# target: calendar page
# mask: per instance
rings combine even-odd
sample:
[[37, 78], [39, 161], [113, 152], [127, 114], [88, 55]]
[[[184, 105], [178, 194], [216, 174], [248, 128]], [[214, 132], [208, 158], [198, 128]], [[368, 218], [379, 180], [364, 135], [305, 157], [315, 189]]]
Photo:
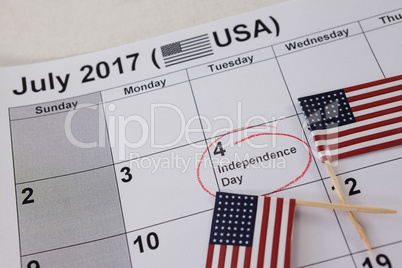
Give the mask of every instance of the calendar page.
[[[0, 255], [2, 267], [205, 267], [216, 192], [271, 196], [340, 204], [324, 163], [320, 159], [297, 98], [402, 75], [402, 5], [400, 1], [347, 0], [327, 1], [293, 1], [151, 39], [85, 55], [36, 64], [0, 69], [1, 180], [0, 195]], [[295, 210], [291, 253], [291, 267], [402, 267], [402, 204], [400, 168], [402, 164], [401, 145], [331, 162], [349, 204], [397, 209], [399, 214], [376, 214], [356, 213], [375, 254], [369, 252], [345, 211], [297, 206]]]

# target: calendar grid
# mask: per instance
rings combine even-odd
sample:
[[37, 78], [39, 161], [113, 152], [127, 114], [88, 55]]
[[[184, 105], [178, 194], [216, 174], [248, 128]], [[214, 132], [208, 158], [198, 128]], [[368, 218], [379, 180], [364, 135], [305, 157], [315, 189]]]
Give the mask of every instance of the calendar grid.
[[[22, 248], [20, 224], [18, 225], [18, 229], [20, 257], [21, 265], [24, 257], [92, 243], [98, 241], [103, 241], [113, 237], [118, 237], [124, 235], [127, 248], [130, 266], [134, 267], [131, 254], [128, 235], [143, 230], [153, 227], [175, 222], [212, 211], [212, 209], [206, 209], [181, 216], [182, 217], [175, 217], [149, 225], [138, 228], [128, 229], [123, 209], [122, 199], [118, 182], [118, 177], [116, 173], [116, 166], [121, 164], [162, 154], [168, 152], [173, 152], [178, 149], [186, 148], [192, 145], [204, 142], [210, 159], [211, 155], [209, 143], [225, 134], [208, 137], [202, 121], [201, 115], [196, 95], [193, 88], [193, 82], [234, 70], [248, 67], [242, 66], [206, 75], [192, 78], [188, 71], [200, 66], [206, 66], [208, 63], [203, 63], [179, 70], [126, 84], [101, 90], [97, 92], [100, 97], [100, 102], [91, 106], [98, 106], [98, 109], [102, 109], [106, 128], [106, 137], [109, 148], [111, 160], [110, 164], [94, 167], [89, 169], [26, 181], [22, 181], [18, 182], [15, 173], [16, 168], [15, 165], [12, 126], [12, 122], [17, 121], [28, 120], [34, 118], [46, 116], [51, 116], [66, 112], [57, 112], [34, 117], [16, 118], [12, 119], [10, 109], [26, 107], [31, 105], [9, 108], [9, 122], [13, 163], [15, 192], [16, 198], [17, 220], [20, 223], [20, 214], [17, 195], [18, 197], [17, 186], [59, 178], [83, 173], [87, 173], [104, 168], [113, 168], [114, 179], [118, 197], [124, 231], [120, 233], [96, 239], [74, 244], [26, 254], [22, 254]], [[188, 85], [192, 98], [202, 132], [203, 138], [192, 142], [153, 152], [135, 157], [130, 157], [127, 159], [115, 161], [110, 143], [110, 135], [106, 115], [105, 104], [117, 101], [135, 97], [162, 90], [162, 88], [160, 88], [138, 93], [132, 96], [124, 97], [104, 101], [102, 93], [128, 85], [160, 77], [166, 77], [172, 74], [185, 72], [187, 79], [177, 83], [169, 84], [166, 88], [173, 88], [179, 85]], [[255, 61], [253, 64], [258, 64], [274, 60], [282, 77], [288, 97], [292, 104], [294, 110], [294, 114], [286, 115], [286, 117], [253, 125], [252, 128], [278, 121], [296, 117], [302, 130], [303, 136], [311, 149], [312, 147], [301, 119], [287, 80], [279, 59], [291, 54], [296, 54], [299, 52], [340, 41], [338, 39], [326, 42], [310, 47], [278, 55], [275, 47], [290, 41], [310, 36], [344, 26], [348, 26], [357, 23], [362, 33], [351, 34], [348, 38], [363, 35], [377, 64], [383, 76], [386, 77], [383, 69], [365, 33], [374, 31], [380, 29], [377, 28], [365, 31], [360, 21], [379, 16], [378, 15], [322, 30], [275, 44], [244, 52], [211, 61], [209, 63], [218, 62], [218, 61], [270, 48], [274, 56]], [[308, 267], [348, 257], [350, 257], [355, 267], [358, 267], [356, 257], [357, 254], [367, 252], [367, 249], [363, 250], [354, 251], [351, 247], [337, 212], [333, 211], [334, 216], [343, 238], [348, 254], [337, 256], [317, 262], [301, 266], [299, 268]], [[315, 168], [319, 176], [318, 179], [291, 186], [282, 191], [286, 191], [311, 184], [321, 182], [328, 200], [332, 202], [329, 190], [325, 183], [329, 178], [322, 174], [317, 159], [313, 157]], [[395, 161], [401, 160], [402, 156], [337, 173], [337, 175], [343, 175], [378, 166]], [[215, 169], [217, 169], [212, 160], [210, 166], [215, 177], [216, 186], [220, 192], [221, 189]], [[377, 249], [402, 243], [401, 240], [377, 245], [373, 248]], [[396, 22], [379, 28], [390, 27], [401, 22]], [[88, 93], [80, 96], [95, 94], [96, 93]]]

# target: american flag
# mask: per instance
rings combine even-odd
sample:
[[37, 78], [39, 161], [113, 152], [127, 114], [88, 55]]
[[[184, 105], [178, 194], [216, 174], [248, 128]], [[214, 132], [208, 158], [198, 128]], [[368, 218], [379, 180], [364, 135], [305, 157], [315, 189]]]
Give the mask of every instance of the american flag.
[[204, 57], [214, 54], [208, 35], [209, 34], [203, 34], [198, 36], [172, 43], [162, 46], [161, 49], [162, 55], [164, 59], [165, 65], [167, 67], [178, 64]]
[[310, 127], [319, 154], [322, 161], [332, 161], [390, 147], [402, 144], [402, 75], [392, 77], [359, 85], [315, 95], [299, 98], [299, 102]]
[[293, 222], [295, 203], [295, 199], [288, 199], [259, 196], [235, 194], [221, 192], [217, 192], [207, 256], [206, 267], [263, 267], [267, 266], [274, 267], [290, 267], [290, 262], [291, 242]]

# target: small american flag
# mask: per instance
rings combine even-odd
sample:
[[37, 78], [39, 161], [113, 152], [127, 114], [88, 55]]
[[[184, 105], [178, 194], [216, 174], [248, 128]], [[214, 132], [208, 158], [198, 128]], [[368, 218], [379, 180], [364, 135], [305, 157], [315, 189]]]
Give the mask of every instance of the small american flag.
[[308, 122], [322, 162], [327, 160], [331, 161], [402, 144], [402, 75], [367, 83], [315, 95], [299, 98], [299, 103]]
[[267, 266], [274, 267], [290, 267], [291, 240], [295, 205], [295, 199], [286, 199], [261, 196], [245, 195], [217, 192], [216, 198], [207, 257], [206, 267], [263, 267]]
[[167, 67], [178, 64], [204, 57], [214, 54], [208, 35], [209, 34], [205, 34], [190, 38], [180, 41], [168, 44], [161, 47], [162, 55], [164, 59], [165, 65]]

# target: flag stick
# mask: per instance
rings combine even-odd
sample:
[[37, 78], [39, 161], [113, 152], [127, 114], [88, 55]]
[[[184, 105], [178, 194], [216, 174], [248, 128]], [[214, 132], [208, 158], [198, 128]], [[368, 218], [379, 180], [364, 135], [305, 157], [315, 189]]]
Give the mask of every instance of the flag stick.
[[[332, 183], [334, 186], [337, 194], [343, 204], [348, 204], [348, 202], [343, 192], [342, 191], [341, 187], [335, 173], [329, 161], [327, 160], [326, 159], [325, 164], [329, 172]], [[358, 232], [366, 246], [372, 255], [374, 255], [374, 254], [370, 245], [367, 237], [361, 225], [352, 211], [347, 212], [353, 223]]]
[[370, 213], [384, 213], [393, 214], [397, 213], [397, 211], [383, 208], [370, 207], [364, 206], [359, 206], [347, 204], [341, 204], [327, 203], [311, 201], [299, 200], [296, 199], [296, 205], [304, 206], [321, 208], [334, 209], [346, 211], [352, 211]]

